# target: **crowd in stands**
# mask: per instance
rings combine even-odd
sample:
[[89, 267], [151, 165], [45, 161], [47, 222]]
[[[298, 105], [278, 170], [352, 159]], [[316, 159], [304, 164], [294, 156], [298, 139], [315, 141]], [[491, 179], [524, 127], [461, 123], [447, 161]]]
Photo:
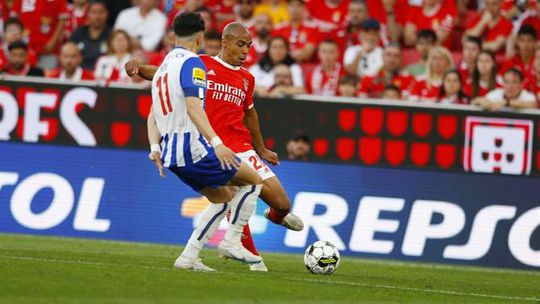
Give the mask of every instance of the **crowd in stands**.
[[536, 108], [540, 103], [540, 0], [263, 0], [72, 0], [0, 0], [0, 70], [6, 75], [39, 76], [69, 80], [95, 80], [107, 83], [138, 83], [150, 85], [141, 79], [128, 77], [123, 67], [130, 59], [157, 65], [174, 46], [174, 34], [170, 28], [175, 16], [183, 12], [199, 12], [207, 26], [203, 54], [218, 55], [221, 43], [220, 32], [231, 20], [241, 22], [252, 31], [252, 45], [245, 66], [255, 76], [257, 96], [276, 97], [299, 94], [391, 99], [449, 104], [474, 104], [489, 110], [505, 108]]

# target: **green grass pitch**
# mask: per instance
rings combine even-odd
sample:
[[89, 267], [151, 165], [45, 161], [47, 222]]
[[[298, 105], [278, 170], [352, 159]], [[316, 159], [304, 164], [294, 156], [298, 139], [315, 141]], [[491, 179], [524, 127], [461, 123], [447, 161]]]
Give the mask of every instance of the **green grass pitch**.
[[343, 257], [341, 265], [333, 276], [320, 276], [309, 274], [303, 264], [302, 255], [263, 254], [270, 273], [252, 273], [246, 265], [220, 259], [215, 250], [204, 249], [202, 256], [208, 265], [220, 271], [216, 273], [199, 273], [172, 269], [172, 264], [181, 247], [160, 245], [4, 234], [0, 234], [0, 303], [309, 303], [540, 303], [540, 272], [464, 267], [455, 267], [427, 264], [390, 262]]

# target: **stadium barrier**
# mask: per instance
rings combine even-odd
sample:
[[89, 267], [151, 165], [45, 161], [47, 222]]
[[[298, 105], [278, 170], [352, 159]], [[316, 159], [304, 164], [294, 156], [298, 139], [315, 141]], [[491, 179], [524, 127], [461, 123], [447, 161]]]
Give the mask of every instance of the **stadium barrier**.
[[[443, 168], [435, 165], [423, 166], [432, 170], [410, 169], [416, 165], [379, 163], [375, 166], [358, 166], [362, 161], [328, 157], [331, 162], [284, 162], [274, 169], [291, 197], [294, 211], [304, 219], [307, 228], [301, 232], [292, 232], [267, 222], [261, 215], [266, 206], [260, 202], [251, 224], [256, 243], [261, 250], [301, 253], [312, 241], [323, 239], [334, 243], [344, 255], [353, 256], [516, 268], [540, 269], [540, 179], [535, 176], [514, 176], [539, 173], [532, 156], [538, 157], [538, 116], [533, 113], [486, 115], [470, 108], [454, 110], [442, 107], [419, 107], [381, 103], [349, 103], [339, 104], [302, 100], [264, 100], [257, 103], [261, 117], [273, 108], [285, 118], [263, 117], [266, 132], [277, 143], [289, 137], [293, 129], [289, 114], [328, 115], [323, 120], [304, 125], [302, 120], [294, 126], [301, 126], [318, 138], [328, 139], [328, 151], [338, 149], [333, 143], [337, 131], [328, 126], [334, 123], [352, 138], [358, 138], [356, 134], [376, 125], [380, 133], [366, 132], [368, 138], [380, 138], [388, 146], [388, 136], [395, 136], [412, 147], [415, 141], [408, 142], [409, 136], [419, 136], [414, 120], [404, 133], [389, 125], [396, 115], [393, 111], [402, 111], [413, 117], [417, 112], [428, 113], [438, 122], [441, 115], [456, 115], [457, 129], [466, 128], [473, 136], [467, 139], [460, 132], [446, 140], [440, 128], [430, 127], [430, 134], [438, 134], [439, 139], [424, 136], [420, 141], [434, 147], [437, 159], [437, 139], [471, 154], [470, 171], [509, 173], [503, 174], [468, 173], [460, 166]], [[3, 140], [0, 144], [0, 232], [37, 234], [179, 244], [185, 243], [207, 202], [170, 174], [164, 179], [159, 178], [153, 165], [148, 161], [144, 133], [126, 131], [145, 127], [130, 123], [143, 121], [145, 92], [120, 88], [80, 87], [62, 84], [20, 83], [0, 81], [0, 135]], [[222, 227], [209, 243], [215, 246], [224, 234]], [[385, 117], [381, 123], [377, 118], [365, 124], [364, 119], [381, 116]], [[341, 109], [354, 109], [348, 114], [339, 114]], [[495, 164], [481, 167], [475, 162]], [[372, 115], [362, 116], [365, 111], [373, 111]], [[335, 121], [341, 115], [348, 119]], [[114, 127], [119, 121], [123, 127]]]

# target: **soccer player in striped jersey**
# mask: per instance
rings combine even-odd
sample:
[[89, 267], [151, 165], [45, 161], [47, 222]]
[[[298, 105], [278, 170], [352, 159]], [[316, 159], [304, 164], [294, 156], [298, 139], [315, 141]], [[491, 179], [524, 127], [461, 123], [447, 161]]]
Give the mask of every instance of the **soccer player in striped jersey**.
[[[303, 229], [303, 224], [300, 218], [290, 213], [290, 201], [283, 187], [275, 175], [265, 163], [261, 161], [261, 158], [274, 165], [279, 165], [277, 154], [265, 148], [263, 138], [260, 131], [258, 116], [253, 103], [254, 78], [247, 70], [242, 67], [251, 44], [251, 36], [248, 30], [240, 23], [231, 23], [225, 27], [222, 40], [223, 48], [218, 57], [200, 56], [208, 70], [208, 85], [206, 111], [213, 126], [224, 141], [236, 154], [240, 158], [252, 167], [263, 179], [263, 188], [261, 192], [261, 198], [271, 207], [265, 211], [265, 216], [271, 221], [297, 231]], [[209, 238], [217, 228], [220, 220], [224, 216], [216, 206], [209, 205], [201, 216], [200, 224], [196, 231], [204, 232], [204, 236]], [[156, 67], [149, 65], [141, 65], [135, 62], [130, 62], [125, 66], [129, 75], [137, 74], [146, 79], [151, 79], [155, 72]], [[248, 225], [245, 225], [243, 243], [254, 255], [259, 256], [252, 240]], [[266, 266], [262, 262], [249, 265], [252, 270], [267, 271]], [[228, 236], [231, 231], [230, 227], [218, 249], [223, 255], [229, 257], [221, 249], [223, 245], [229, 243]], [[231, 224], [238, 218], [231, 209]], [[188, 251], [190, 247], [193, 236], [187, 246]], [[211, 224], [204, 225], [207, 221]]]
[[[192, 13], [185, 13], [176, 17], [174, 23], [174, 31], [176, 35], [176, 46], [165, 58], [163, 62], [157, 69], [152, 81], [152, 108], [148, 121], [148, 133], [151, 146], [150, 159], [156, 163], [163, 177], [163, 167], [166, 167], [193, 189], [206, 197], [219, 208], [218, 214], [224, 214], [229, 208], [237, 218], [231, 228], [230, 242], [220, 250], [225, 256], [248, 262], [259, 262], [263, 259], [252, 254], [241, 245], [241, 234], [252, 213], [262, 186], [262, 180], [256, 172], [244, 163], [223, 143], [210, 124], [203, 107], [207, 86], [205, 66], [199, 57], [194, 53], [200, 49], [203, 40], [204, 22], [200, 15]], [[205, 232], [195, 232], [194, 239], [180, 257], [175, 262], [175, 268], [209, 271], [213, 270], [202, 263], [198, 257], [198, 253], [204, 244], [201, 240]], [[229, 185], [239, 186], [235, 195]]]

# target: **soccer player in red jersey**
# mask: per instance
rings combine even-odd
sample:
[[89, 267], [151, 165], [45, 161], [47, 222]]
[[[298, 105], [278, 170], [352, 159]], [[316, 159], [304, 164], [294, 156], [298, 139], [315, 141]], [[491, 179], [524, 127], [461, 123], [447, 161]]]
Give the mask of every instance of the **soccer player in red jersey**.
[[[211, 124], [225, 144], [231, 147], [238, 157], [251, 166], [264, 180], [260, 196], [271, 208], [265, 209], [265, 215], [270, 221], [284, 226], [289, 229], [298, 231], [303, 229], [303, 224], [300, 218], [290, 213], [290, 200], [279, 180], [261, 158], [273, 165], [278, 165], [279, 161], [276, 152], [266, 149], [259, 125], [259, 119], [253, 103], [254, 78], [243, 66], [251, 45], [251, 35], [249, 31], [244, 25], [235, 22], [226, 26], [223, 33], [222, 50], [216, 57], [202, 55], [201, 57], [207, 69], [208, 85], [205, 104], [205, 108]], [[219, 206], [215, 207], [211, 203], [201, 215], [201, 219], [182, 255], [197, 256], [202, 247], [218, 227], [221, 220], [225, 215]], [[132, 61], [126, 65], [126, 70], [130, 76], [136, 74], [146, 79], [152, 79], [156, 70], [156, 66], [142, 65]], [[255, 255], [258, 255], [250, 235], [248, 225], [244, 232], [243, 245]], [[251, 264], [251, 270], [267, 271], [266, 266], [262, 263]], [[231, 214], [231, 223], [239, 216], [245, 216], [249, 218], [252, 214]]]

